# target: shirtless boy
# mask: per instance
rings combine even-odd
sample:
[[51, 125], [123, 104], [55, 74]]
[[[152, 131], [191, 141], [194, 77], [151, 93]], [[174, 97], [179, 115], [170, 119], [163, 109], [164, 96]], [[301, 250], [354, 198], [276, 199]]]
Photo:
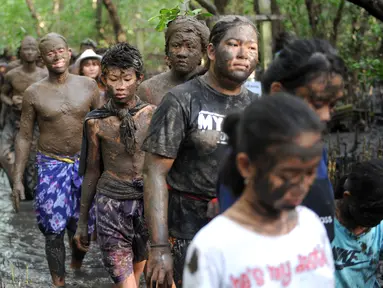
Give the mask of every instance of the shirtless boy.
[[109, 102], [102, 108], [90, 112], [85, 119], [84, 134], [80, 171], [85, 172], [79, 227], [76, 232], [75, 239], [79, 248], [85, 251], [88, 249], [88, 227], [89, 209], [96, 195], [97, 238], [101, 250], [104, 265], [117, 287], [136, 287], [145, 265], [148, 251], [147, 247], [148, 233], [143, 213], [143, 177], [142, 173], [145, 153], [140, 149], [146, 134], [155, 106], [142, 102], [136, 94], [137, 87], [141, 83], [143, 76], [143, 62], [139, 51], [135, 48], [126, 43], [120, 43], [110, 48], [103, 57], [101, 64], [102, 68], [102, 80], [107, 90]]
[[206, 53], [210, 31], [206, 24], [190, 16], [180, 16], [169, 23], [165, 35], [165, 53], [170, 66], [170, 70], [155, 76], [143, 82], [138, 91], [138, 95], [142, 100], [154, 105], [159, 105], [162, 99], [169, 90], [174, 87], [181, 84], [206, 71], [202, 65], [202, 60]]
[[[59, 34], [49, 33], [40, 40], [39, 47], [43, 60], [49, 72], [49, 76], [41, 81], [30, 86], [24, 93], [20, 126], [20, 131], [16, 139], [16, 159], [14, 173], [13, 198], [15, 210], [19, 210], [19, 200], [24, 197], [23, 174], [27, 162], [32, 140], [33, 127], [36, 119], [40, 132], [36, 159], [38, 170], [35, 200], [35, 206], [38, 225], [46, 240], [46, 255], [53, 283], [57, 287], [65, 287], [65, 258], [64, 231], [68, 228], [68, 235], [73, 239], [80, 208], [81, 178], [78, 174], [79, 160], [79, 154], [81, 147], [83, 122], [86, 115], [90, 110], [98, 107], [99, 91], [95, 81], [87, 77], [69, 74], [68, 69], [71, 53], [65, 38]], [[72, 245], [72, 257], [71, 268], [80, 269], [85, 253], [78, 250], [76, 245]], [[89, 229], [90, 234], [94, 228], [93, 224]]]
[[[21, 106], [24, 92], [30, 85], [43, 79], [48, 75], [46, 69], [39, 68], [36, 64], [39, 54], [37, 41], [32, 36], [26, 36], [21, 43], [20, 53], [20, 57], [22, 60], [22, 65], [15, 68], [5, 74], [4, 84], [1, 88], [1, 99], [3, 103], [7, 108], [4, 130], [3, 129], [1, 140], [1, 163], [9, 179], [10, 183], [12, 183], [12, 170], [15, 159], [14, 146], [15, 138], [19, 130], [21, 113]], [[36, 128], [33, 144], [37, 141], [37, 133]], [[27, 179], [27, 183], [33, 185], [31, 179]], [[33, 170], [34, 163], [28, 165]], [[29, 178], [34, 178], [32, 174]], [[31, 191], [31, 186], [27, 188]]]

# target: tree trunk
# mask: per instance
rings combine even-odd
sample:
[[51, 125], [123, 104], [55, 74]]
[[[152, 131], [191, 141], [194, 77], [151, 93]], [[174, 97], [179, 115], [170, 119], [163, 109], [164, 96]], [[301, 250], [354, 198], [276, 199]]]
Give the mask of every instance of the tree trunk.
[[220, 14], [216, 6], [208, 0], [196, 0], [196, 1], [200, 6], [204, 8], [210, 13], [214, 15], [220, 15]]
[[345, 0], [341, 0], [341, 3], [340, 3], [335, 17], [333, 23], [333, 30], [331, 34], [330, 41], [333, 46], [336, 46], [336, 44], [338, 33], [338, 27], [340, 23], [343, 14], [343, 10], [345, 5]]
[[39, 14], [36, 11], [33, 3], [32, 0], [26, 0], [26, 3], [33, 19], [34, 19], [36, 23], [35, 25], [36, 29], [36, 33], [38, 37], [41, 37], [42, 35], [41, 27], [43, 27], [43, 25], [41, 22], [41, 18]]
[[368, 13], [381, 21], [383, 21], [383, 0], [348, 0], [348, 2], [350, 2], [356, 5], [365, 9]]
[[122, 25], [118, 16], [117, 9], [112, 0], [103, 0], [103, 2], [109, 14], [113, 27], [115, 35], [115, 38], [117, 42], [125, 42], [127, 39], [126, 35], [123, 29]]
[[321, 12], [321, 4], [317, 3], [314, 2], [317, 1], [322, 1], [320, 0], [305, 0], [309, 21], [310, 26], [312, 31], [312, 36], [315, 37], [320, 37], [322, 33], [320, 33], [318, 28], [319, 20], [319, 16]]
[[102, 8], [103, 0], [97, 0], [96, 12], [96, 26], [98, 41], [104, 38], [102, 28]]
[[225, 9], [229, 2], [229, 0], [214, 0], [214, 3], [217, 8], [219, 13], [221, 14], [225, 14]]

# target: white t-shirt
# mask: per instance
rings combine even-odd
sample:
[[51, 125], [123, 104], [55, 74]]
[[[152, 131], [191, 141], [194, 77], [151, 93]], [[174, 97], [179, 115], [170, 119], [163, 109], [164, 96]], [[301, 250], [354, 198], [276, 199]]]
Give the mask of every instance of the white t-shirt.
[[224, 288], [228, 287], [239, 288], [262, 287], [285, 287], [326, 288], [335, 286], [333, 257], [325, 228], [316, 214], [305, 207], [300, 206], [296, 208], [298, 213], [298, 222], [296, 227], [288, 234], [281, 236], [264, 236], [243, 227], [222, 215], [215, 218], [196, 235], [189, 247], [186, 258], [183, 277], [183, 288]]

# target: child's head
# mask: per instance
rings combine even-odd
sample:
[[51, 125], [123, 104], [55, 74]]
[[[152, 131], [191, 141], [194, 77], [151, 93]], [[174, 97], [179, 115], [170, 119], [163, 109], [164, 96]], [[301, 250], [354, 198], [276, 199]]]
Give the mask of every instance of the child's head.
[[374, 227], [380, 223], [383, 219], [383, 161], [376, 159], [360, 163], [354, 164], [349, 174], [342, 178], [336, 190], [335, 196], [339, 201], [340, 216], [344, 224], [350, 229], [354, 229], [357, 227]]
[[118, 43], [107, 50], [101, 61], [102, 79], [103, 83], [107, 89], [107, 93], [112, 100], [119, 103], [127, 103], [134, 97], [137, 89], [143, 78], [143, 61], [140, 53], [138, 49], [126, 43]]

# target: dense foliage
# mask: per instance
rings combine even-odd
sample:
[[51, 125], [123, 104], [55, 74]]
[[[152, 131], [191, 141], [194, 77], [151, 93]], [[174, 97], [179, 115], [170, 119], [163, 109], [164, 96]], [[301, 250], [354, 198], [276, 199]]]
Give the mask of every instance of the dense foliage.
[[[344, 0], [274, 0], [270, 2], [278, 6], [276, 11], [285, 16], [283, 23], [283, 29], [290, 31], [301, 37], [318, 37], [327, 39], [335, 45], [346, 60], [351, 71], [350, 76], [351, 81], [362, 83], [360, 87], [365, 91], [372, 82], [383, 77], [383, 63], [381, 59], [383, 48], [382, 23], [370, 15], [364, 10]], [[77, 49], [81, 40], [88, 37], [97, 40], [101, 46], [107, 46], [115, 41], [115, 37], [112, 24], [107, 10], [103, 7], [101, 20], [97, 15], [97, 5], [102, 5], [103, 1], [97, 0], [55, 0], [51, 1], [39, 0], [1, 0], [0, 19], [0, 51], [7, 47], [14, 51], [25, 34], [31, 34], [37, 36], [37, 29], [42, 34], [53, 30], [66, 36], [71, 46]], [[189, 11], [182, 10], [179, 0], [144, 1], [134, 0], [113, 0], [128, 41], [136, 45], [143, 52], [146, 62], [146, 66], [155, 71], [163, 62], [164, 40], [162, 31], [169, 20], [179, 14], [184, 13], [208, 17], [207, 11], [199, 5], [200, 1], [193, 0], [189, 4]], [[250, 16], [255, 15], [258, 0], [208, 0], [204, 1], [217, 4], [217, 10], [222, 11], [226, 14], [242, 14]], [[34, 18], [26, 3], [31, 3], [36, 13], [36, 18]]]

